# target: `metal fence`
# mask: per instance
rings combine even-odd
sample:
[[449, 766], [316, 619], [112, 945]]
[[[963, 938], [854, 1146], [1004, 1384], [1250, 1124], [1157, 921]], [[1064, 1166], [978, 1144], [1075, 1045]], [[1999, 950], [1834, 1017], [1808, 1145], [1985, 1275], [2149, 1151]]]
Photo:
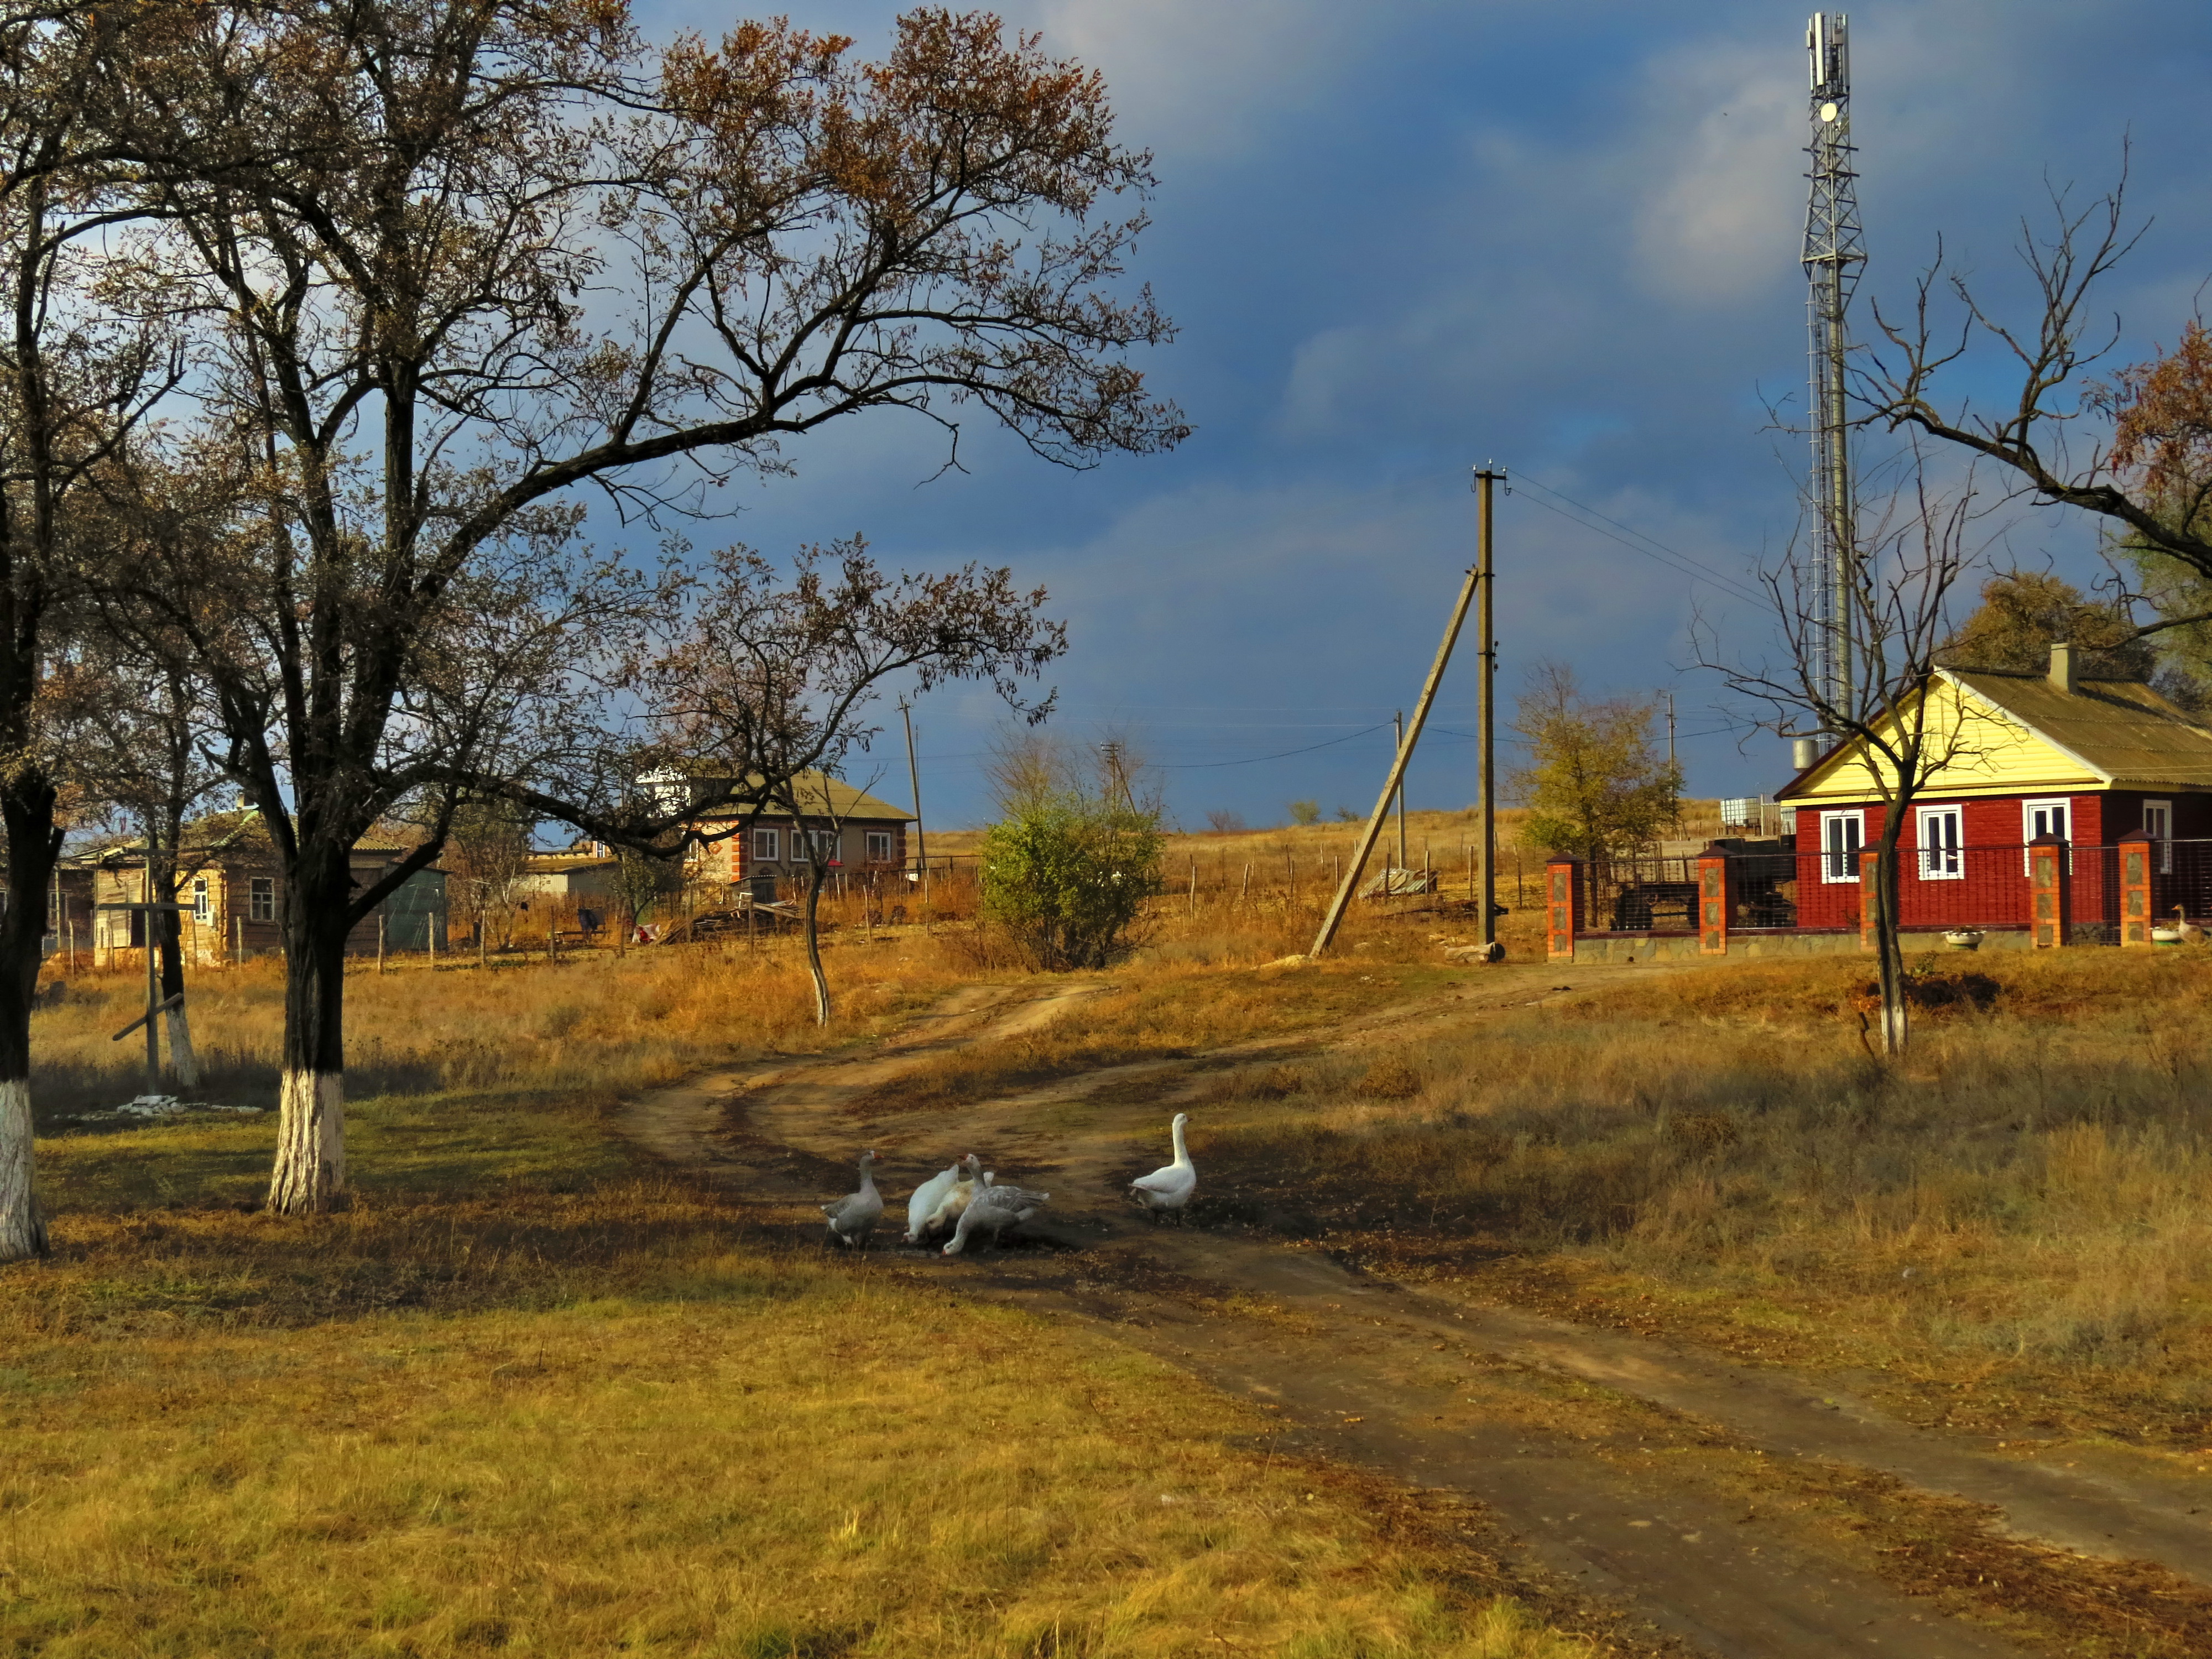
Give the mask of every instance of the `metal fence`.
[[[1910, 930], [2026, 928], [2030, 920], [2029, 848], [2024, 842], [2002, 845], [1900, 850], [1899, 879], [1901, 925]], [[1861, 927], [1865, 900], [1858, 854], [1809, 850], [1732, 853], [1728, 859], [1730, 932], [1856, 930]], [[1698, 858], [1656, 857], [1595, 861], [1587, 866], [1582, 931], [1591, 933], [1692, 933], [1698, 930]], [[2159, 842], [2152, 844], [2152, 913], [2154, 921], [2212, 918], [2212, 840]], [[2081, 941], [2116, 935], [2120, 908], [2118, 847], [2076, 845], [2067, 849], [2070, 923]]]

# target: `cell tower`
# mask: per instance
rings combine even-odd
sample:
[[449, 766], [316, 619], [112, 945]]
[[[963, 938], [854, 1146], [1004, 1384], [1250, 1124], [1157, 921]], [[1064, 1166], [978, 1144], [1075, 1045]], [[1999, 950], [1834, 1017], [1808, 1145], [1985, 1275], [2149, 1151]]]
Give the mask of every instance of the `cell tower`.
[[1810, 188], [1802, 258], [1808, 281], [1814, 500], [1816, 511], [1816, 569], [1822, 573], [1814, 618], [1826, 640], [1825, 687], [1834, 708], [1849, 710], [1854, 692], [1853, 615], [1856, 552], [1846, 380], [1848, 343], [1846, 313], [1865, 256], [1856, 198], [1850, 111], [1850, 66], [1847, 18], [1840, 14], [1814, 13], [1808, 23], [1807, 41], [1810, 60]]

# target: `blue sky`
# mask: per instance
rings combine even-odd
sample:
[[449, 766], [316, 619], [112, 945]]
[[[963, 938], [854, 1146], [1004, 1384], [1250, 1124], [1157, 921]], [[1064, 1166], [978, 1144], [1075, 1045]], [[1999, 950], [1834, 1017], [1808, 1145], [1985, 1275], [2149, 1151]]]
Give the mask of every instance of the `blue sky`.
[[[1601, 6], [1583, 1], [1024, 0], [1004, 15], [1108, 76], [1126, 143], [1154, 150], [1161, 185], [1135, 266], [1182, 331], [1144, 366], [1198, 428], [1180, 452], [1069, 474], [972, 423], [962, 440], [967, 473], [942, 475], [934, 431], [895, 413], [848, 422], [792, 448], [799, 476], [746, 486], [734, 535], [769, 552], [860, 531], [889, 562], [921, 568], [981, 558], [1049, 588], [1073, 635], [1054, 729], [1078, 743], [1117, 730], [1160, 768], [1171, 812], [1192, 826], [1217, 807], [1274, 822], [1294, 798], [1369, 807], [1388, 762], [1388, 719], [1414, 699], [1475, 534], [1469, 467], [1490, 459], [1739, 581], [1791, 537], [1802, 441], [1769, 428], [1767, 401], [1802, 397], [1804, 291], [1801, 267], [1807, 6], [1755, 0]], [[2121, 362], [2173, 338], [2212, 266], [2212, 220], [2200, 158], [2212, 151], [2212, 8], [2180, 0], [1929, 0], [1850, 9], [1861, 196], [1871, 260], [1854, 318], [1870, 329], [1868, 299], [1904, 295], [1938, 238], [2000, 301], [2020, 297], [2012, 242], [2051, 182], [2101, 191], [2133, 143], [2132, 201], [2152, 232], [2103, 296], [2122, 322]], [[1770, 790], [1787, 775], [1782, 744], [1735, 729], [1712, 677], [1690, 671], [1689, 620], [1700, 613], [1729, 648], [1756, 653], [1770, 630], [1756, 607], [1546, 509], [1524, 489], [1498, 504], [1500, 690], [1540, 658], [1565, 659], [1593, 691], [1675, 691], [1692, 791], [1727, 795]], [[1000, 714], [989, 699], [950, 690], [916, 711], [929, 818], [944, 825], [978, 821], [988, 809], [976, 763]], [[1409, 785], [1414, 805], [1461, 806], [1475, 793], [1473, 656], [1457, 660]], [[1996, 556], [2083, 567], [2081, 527], [2023, 511]], [[789, 3], [794, 22], [883, 42], [894, 7]], [[646, 9], [649, 27], [719, 32], [740, 13], [683, 3]], [[881, 744], [884, 793], [903, 799], [903, 757]]]

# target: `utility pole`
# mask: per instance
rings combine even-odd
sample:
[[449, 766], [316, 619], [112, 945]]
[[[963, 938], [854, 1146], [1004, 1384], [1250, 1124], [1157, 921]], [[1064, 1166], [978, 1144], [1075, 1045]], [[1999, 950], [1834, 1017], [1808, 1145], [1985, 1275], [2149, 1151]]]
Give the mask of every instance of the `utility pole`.
[[1309, 954], [1316, 958], [1325, 953], [1337, 932], [1367, 860], [1371, 854], [1393, 800], [1400, 793], [1412, 749], [1417, 744], [1479, 583], [1479, 571], [1469, 568], [1411, 721], [1375, 806], [1365, 824]]
[[911, 727], [910, 706], [902, 699], [898, 706], [902, 717], [914, 805], [916, 858], [925, 896], [927, 884], [927, 866], [926, 856], [926, 843], [923, 834], [918, 770]]
[[1808, 278], [1813, 488], [1820, 574], [1814, 611], [1827, 636], [1823, 690], [1839, 714], [1851, 714], [1855, 691], [1853, 626], [1857, 565], [1848, 410], [1848, 339], [1844, 315], [1866, 257], [1856, 199], [1850, 112], [1850, 61], [1847, 18], [1841, 13], [1814, 13], [1808, 22], [1807, 44], [1810, 62], [1810, 190], [1802, 261]]
[[1678, 830], [1680, 827], [1680, 775], [1676, 750], [1675, 692], [1670, 688], [1667, 692], [1667, 716], [1668, 743], [1668, 770], [1674, 807], [1671, 825]]
[[1496, 805], [1495, 683], [1497, 653], [1495, 630], [1493, 519], [1493, 485], [1507, 475], [1488, 464], [1474, 472], [1479, 502], [1477, 575], [1480, 585], [1478, 625], [1481, 665], [1479, 726], [1480, 771], [1479, 907], [1479, 939], [1487, 959], [1496, 944]]
[[[1396, 833], [1396, 856], [1395, 868], [1401, 872], [1407, 868], [1407, 853], [1403, 781], [1401, 770], [1395, 800]], [[1404, 746], [1404, 716], [1401, 711], [1394, 711], [1394, 748], [1401, 752]]]

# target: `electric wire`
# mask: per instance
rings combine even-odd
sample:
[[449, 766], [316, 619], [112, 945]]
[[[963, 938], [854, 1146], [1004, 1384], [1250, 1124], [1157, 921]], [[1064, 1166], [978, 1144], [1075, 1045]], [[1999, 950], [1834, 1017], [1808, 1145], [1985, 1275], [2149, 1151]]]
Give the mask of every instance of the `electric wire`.
[[1532, 503], [1607, 539], [1669, 567], [1695, 580], [1702, 580], [1732, 595], [1755, 603], [1764, 603], [1763, 598], [1717, 571], [1671, 549], [1656, 539], [1526, 477], [1515, 479], [1516, 487], [1540, 490], [1576, 510], [1626, 533], [1621, 535], [1585, 520], [1535, 495], [1528, 497]]

